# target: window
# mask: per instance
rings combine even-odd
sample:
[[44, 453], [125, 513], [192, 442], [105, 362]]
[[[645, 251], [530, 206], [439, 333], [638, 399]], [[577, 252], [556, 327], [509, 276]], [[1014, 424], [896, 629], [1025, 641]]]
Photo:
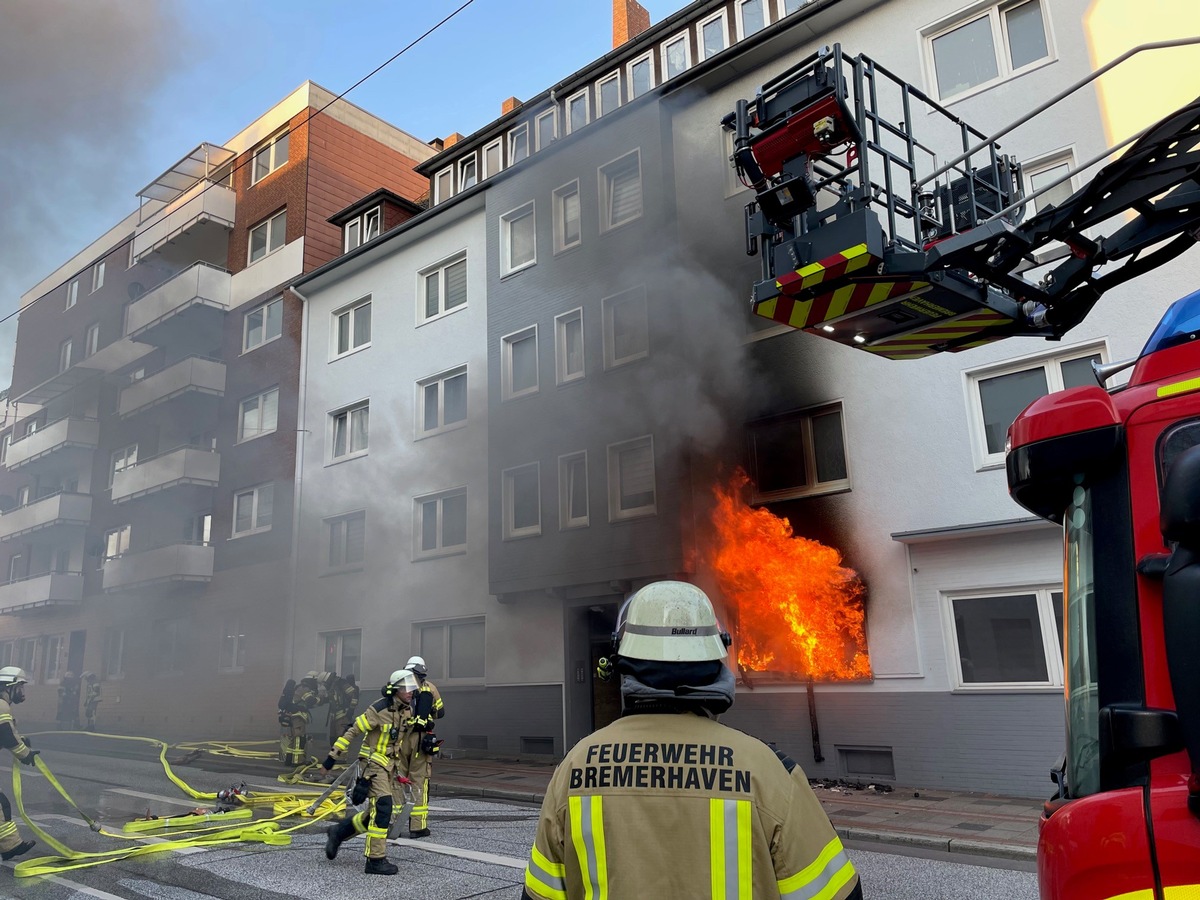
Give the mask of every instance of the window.
[[1059, 588], [1043, 588], [1026, 591], [987, 593], [944, 597], [944, 609], [952, 624], [947, 630], [950, 642], [953, 677], [958, 688], [1033, 687], [1061, 687], [1063, 683], [1062, 639], [1061, 622], [1063, 595]]
[[513, 273], [536, 263], [535, 204], [531, 202], [501, 217], [501, 253], [502, 275]]
[[337, 570], [360, 566], [365, 558], [365, 510], [324, 520], [328, 542], [327, 546], [326, 569]]
[[127, 269], [132, 268], [137, 262], [137, 258], [135, 252], [135, 244], [132, 239], [127, 246]]
[[443, 202], [453, 196], [454, 191], [453, 188], [454, 183], [453, 172], [452, 168], [447, 168], [438, 173], [435, 177], [434, 186], [434, 204]]
[[12, 438], [12, 432], [7, 432], [0, 439], [0, 464], [5, 463]]
[[211, 542], [211, 530], [212, 516], [210, 512], [187, 518], [183, 531], [183, 539], [185, 543], [209, 546]]
[[331, 426], [331, 461], [347, 458], [365, 453], [368, 448], [369, 426], [369, 404], [365, 402], [330, 414]]
[[664, 79], [670, 79], [686, 71], [690, 64], [690, 51], [688, 35], [684, 33], [664, 43], [661, 49], [662, 58], [661, 70], [664, 74]]
[[111, 489], [116, 473], [123, 471], [136, 465], [138, 458], [138, 444], [133, 444], [112, 452], [111, 463], [109, 473], [108, 485]]
[[98, 323], [94, 323], [87, 328], [85, 335], [85, 351], [84, 358], [87, 358], [95, 354], [99, 350], [100, 327]]
[[105, 532], [104, 562], [119, 558], [129, 551], [131, 535], [131, 525], [125, 525]]
[[502, 377], [503, 399], [508, 400], [538, 392], [539, 383], [537, 336], [537, 327], [533, 326], [524, 330], [502, 338]]
[[643, 210], [640, 165], [640, 150], [635, 150], [599, 168], [599, 184], [601, 196], [601, 231], [606, 231], [641, 217]]
[[72, 341], [68, 339], [60, 343], [59, 373], [65, 372], [71, 366], [72, 360]]
[[556, 342], [556, 383], [563, 384], [583, 378], [585, 373], [582, 312], [581, 308], [560, 315], [555, 318]]
[[477, 159], [473, 152], [471, 155], [461, 160], [459, 166], [459, 191], [464, 191], [478, 183], [477, 170]]
[[238, 432], [237, 440], [239, 443], [275, 432], [277, 428], [279, 388], [275, 387], [262, 393], [243, 400], [240, 405]]
[[783, 15], [788, 15], [799, 10], [801, 8], [813, 0], [781, 0], [783, 8]]
[[628, 90], [630, 101], [648, 92], [654, 87], [651, 54], [646, 54], [628, 63], [627, 68], [627, 76]]
[[508, 137], [509, 165], [515, 164], [527, 158], [530, 154], [528, 124], [524, 123], [509, 131]]
[[10, 583], [16, 581], [24, 576], [23, 555], [18, 553], [10, 557], [10, 561], [7, 581]]
[[79, 280], [74, 278], [68, 285], [66, 299], [66, 304], [65, 308], [69, 309], [76, 305], [78, 300], [79, 286]]
[[537, 147], [539, 151], [546, 149], [557, 137], [557, 109], [550, 109], [538, 115], [535, 120]]
[[117, 628], [107, 628], [105, 634], [103, 664], [103, 673], [106, 678], [122, 677], [124, 673], [123, 668], [124, 630]]
[[579, 245], [581, 241], [581, 215], [579, 189], [579, 184], [577, 180], [555, 190], [553, 197], [554, 208], [554, 252], [558, 253]]
[[273, 510], [273, 484], [268, 483], [235, 493], [232, 535], [238, 537], [269, 530], [272, 524]]
[[178, 673], [185, 671], [187, 666], [188, 644], [187, 638], [188, 622], [183, 617], [155, 622], [153, 628], [153, 644], [156, 650], [155, 670], [157, 674]]
[[590, 110], [588, 92], [586, 88], [566, 99], [565, 134], [571, 134], [588, 124], [590, 117]]
[[281, 248], [286, 243], [286, 227], [287, 221], [285, 209], [250, 229], [249, 236], [249, 258], [248, 263], [252, 264]]
[[63, 640], [61, 635], [49, 635], [40, 638], [41, 650], [41, 666], [38, 675], [41, 682], [56, 682], [61, 678], [62, 672]]
[[738, 37], [739, 41], [761, 30], [767, 23], [767, 0], [738, 0], [735, 6]]
[[106, 265], [105, 261], [100, 261], [95, 264], [92, 271], [92, 284], [91, 291], [93, 293], [103, 287], [105, 280]]
[[245, 352], [280, 337], [282, 332], [282, 297], [274, 299], [245, 315], [243, 350]]
[[614, 72], [597, 82], [597, 118], [610, 113], [621, 105], [620, 79], [619, 72]]
[[434, 623], [423, 623], [415, 626], [415, 643], [426, 662], [430, 679], [453, 680], [471, 679], [481, 681], [485, 674], [485, 620], [481, 617]]
[[605, 368], [612, 368], [649, 356], [648, 318], [645, 290], [640, 287], [603, 299]]
[[1024, 166], [1028, 194], [1033, 194], [1042, 189], [1049, 188], [1046, 192], [1030, 201], [1025, 215], [1029, 217], [1052, 206], [1058, 206], [1074, 192], [1073, 177], [1067, 177], [1073, 163], [1073, 154], [1069, 151], [1033, 162], [1026, 162]]
[[415, 544], [415, 558], [422, 558], [466, 552], [466, 492], [464, 488], [443, 493], [414, 498], [415, 520], [414, 524]]
[[777, 500], [843, 490], [850, 488], [844, 438], [842, 409], [839, 403], [800, 411], [794, 411], [749, 423], [747, 427], [749, 465], [755, 488], [755, 500]]
[[381, 209], [376, 207], [346, 222], [343, 227], [344, 239], [344, 251], [350, 251], [378, 236], [381, 232]]
[[728, 44], [728, 34], [726, 13], [723, 8], [719, 13], [699, 23], [698, 28], [699, 41], [698, 42], [700, 58], [705, 61], [726, 48]]
[[483, 154], [484, 172], [482, 177], [487, 178], [495, 175], [503, 170], [503, 164], [502, 143], [499, 139], [484, 147]]
[[433, 435], [465, 422], [467, 417], [467, 370], [464, 366], [418, 382], [418, 421], [417, 433], [419, 437]]
[[323, 671], [336, 672], [344, 676], [354, 675], [361, 678], [361, 649], [362, 635], [361, 630], [347, 630], [325, 633], [320, 636], [323, 650]]
[[218, 670], [224, 672], [242, 672], [245, 661], [246, 637], [240, 617], [233, 616], [226, 619], [221, 632], [221, 642], [218, 666]]
[[467, 262], [465, 257], [460, 257], [421, 272], [418, 276], [421, 284], [419, 291], [424, 299], [424, 309], [419, 314], [419, 321], [428, 321], [467, 304]]
[[289, 132], [286, 131], [273, 137], [264, 145], [254, 152], [252, 167], [252, 184], [256, 184], [267, 175], [279, 168], [288, 161], [289, 151]]
[[586, 451], [559, 457], [559, 521], [561, 529], [582, 527], [589, 525], [589, 501]]
[[608, 472], [609, 522], [641, 516], [655, 514], [656, 510], [653, 440], [650, 435], [633, 440], [611, 445], [607, 448]]
[[502, 501], [504, 517], [503, 522], [505, 539], [541, 535], [540, 508], [540, 467], [538, 462], [502, 471]]
[[1105, 362], [1104, 348], [1092, 346], [1030, 362], [1026, 361], [1000, 369], [995, 368], [967, 373], [976, 460], [978, 467], [1003, 466], [1007, 430], [1020, 412], [1034, 400], [1049, 393], [1076, 386], [1097, 384], [1090, 364]]
[[370, 295], [368, 297], [347, 308], [333, 313], [334, 357], [340, 356], [370, 345], [371, 340], [371, 321], [372, 307]]
[[1027, 0], [1022, 3], [996, 5], [967, 19], [960, 19], [949, 26], [926, 32], [927, 56], [931, 59], [938, 95], [943, 101], [1011, 76], [1050, 56], [1041, 0]]

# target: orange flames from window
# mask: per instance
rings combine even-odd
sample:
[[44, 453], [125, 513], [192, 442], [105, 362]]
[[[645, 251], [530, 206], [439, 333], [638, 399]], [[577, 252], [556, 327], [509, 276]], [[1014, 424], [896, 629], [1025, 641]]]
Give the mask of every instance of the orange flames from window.
[[740, 670], [795, 674], [820, 680], [869, 679], [871, 671], [864, 630], [863, 586], [854, 571], [843, 566], [839, 551], [793, 533], [790, 522], [761, 508], [751, 508], [742, 497], [749, 477], [739, 469], [727, 485], [715, 486], [714, 545], [706, 555], [729, 611]]

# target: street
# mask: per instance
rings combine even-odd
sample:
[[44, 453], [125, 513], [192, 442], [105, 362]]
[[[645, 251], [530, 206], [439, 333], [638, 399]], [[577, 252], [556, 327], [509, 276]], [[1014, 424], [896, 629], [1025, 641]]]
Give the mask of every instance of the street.
[[[435, 798], [431, 803], [431, 838], [415, 841], [399, 838], [389, 855], [400, 867], [400, 875], [387, 879], [363, 874], [362, 839], [348, 842], [334, 862], [327, 861], [322, 852], [324, 836], [318, 825], [295, 833], [290, 848], [246, 844], [187, 849], [68, 871], [60, 875], [17, 879], [12, 875], [13, 861], [1, 864], [0, 896], [28, 900], [163, 898], [169, 900], [280, 898], [295, 897], [316, 900], [363, 896], [385, 890], [389, 897], [424, 900], [519, 896], [526, 854], [534, 832], [538, 810], [532, 806], [452, 798]], [[1037, 900], [1035, 876], [1029, 872], [884, 852], [893, 848], [864, 849], [851, 845], [850, 853], [863, 878], [867, 896], [892, 900], [1003, 897], [1007, 900]], [[197, 805], [170, 783], [157, 762], [49, 751], [44, 758], [80, 806], [112, 832], [148, 807], [158, 814], [181, 813]], [[93, 851], [121, 846], [117, 841], [93, 833], [36, 771], [24, 769], [23, 788], [27, 811], [45, 831], [75, 850]], [[197, 790], [212, 791], [227, 787], [235, 778], [228, 774], [180, 766], [175, 772]], [[284, 787], [261, 777], [246, 782], [250, 790], [278, 791]], [[10, 794], [10, 767], [0, 767], [0, 782]], [[25, 859], [52, 852], [39, 845]], [[989, 865], [1007, 865], [1004, 861], [988, 860]]]

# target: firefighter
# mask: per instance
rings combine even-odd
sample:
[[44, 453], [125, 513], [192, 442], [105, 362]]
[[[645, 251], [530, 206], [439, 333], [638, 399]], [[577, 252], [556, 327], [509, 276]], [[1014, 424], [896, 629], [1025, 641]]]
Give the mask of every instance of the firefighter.
[[64, 730], [79, 729], [80, 679], [71, 671], [67, 671], [61, 679], [58, 689], [58, 699], [57, 722], [59, 729]]
[[422, 656], [411, 656], [404, 667], [418, 677], [419, 689], [412, 702], [413, 714], [409, 730], [404, 739], [401, 758], [403, 772], [412, 782], [416, 800], [410, 813], [409, 838], [414, 839], [429, 836], [431, 832], [427, 824], [429, 791], [433, 758], [437, 756], [441, 741], [434, 736], [435, 720], [445, 716], [444, 704], [437, 688], [428, 678], [428, 669]]
[[354, 674], [351, 673], [344, 677], [334, 676], [330, 679], [328, 687], [329, 701], [328, 723], [329, 745], [333, 745], [337, 738], [341, 736], [353, 722], [359, 701], [359, 691]]
[[321, 703], [321, 689], [318, 677], [321, 673], [310, 671], [297, 683], [289, 678], [279, 700], [279, 722], [281, 726], [280, 760], [284, 765], [299, 766], [304, 764], [308, 725], [311, 720], [311, 710]]
[[[17, 729], [10, 707], [25, 701], [24, 687], [29, 680], [25, 670], [14, 666], [0, 667], [0, 747], [7, 748], [20, 763], [33, 766], [38, 752], [32, 749], [22, 738]], [[4, 793], [0, 791], [0, 859], [6, 861], [26, 853], [35, 846], [35, 841], [22, 839], [12, 818], [10, 801]]]
[[91, 672], [83, 672], [83, 679], [85, 688], [84, 701], [84, 710], [86, 722], [86, 729], [91, 732], [96, 732], [96, 719], [98, 706], [101, 702], [101, 688], [98, 676]]
[[386, 841], [393, 811], [398, 801], [403, 806], [403, 797], [396, 779], [400, 772], [400, 747], [412, 714], [410, 703], [419, 686], [415, 674], [402, 669], [394, 671], [381, 691], [383, 697], [370, 705], [335, 742], [321, 766], [328, 772], [357, 735], [364, 736], [358, 754], [361, 770], [351, 793], [351, 801], [355, 806], [369, 800], [367, 809], [349, 815], [328, 827], [325, 852], [328, 859], [335, 859], [342, 842], [356, 834], [366, 833], [366, 874], [394, 875], [399, 869], [386, 857]]
[[758, 740], [718, 723], [715, 718], [733, 705], [734, 675], [723, 664], [730, 638], [720, 628], [707, 595], [691, 584], [666, 580], [644, 586], [627, 601], [618, 618], [616, 672], [621, 678], [622, 718], [578, 742], [558, 767], [548, 787], [525, 874], [523, 900], [578, 900], [585, 897], [701, 897], [862, 899], [858, 876], [799, 765]]

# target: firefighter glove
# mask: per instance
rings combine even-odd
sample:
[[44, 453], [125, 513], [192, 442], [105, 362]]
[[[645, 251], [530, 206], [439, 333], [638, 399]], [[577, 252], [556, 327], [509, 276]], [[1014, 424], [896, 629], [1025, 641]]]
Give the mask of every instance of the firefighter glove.
[[32, 766], [35, 764], [36, 757], [41, 754], [39, 750], [30, 749], [26, 756], [20, 759], [21, 764]]
[[437, 755], [440, 751], [441, 740], [437, 738], [432, 732], [427, 732], [422, 737], [420, 743], [420, 751], [425, 754], [431, 756]]
[[332, 755], [327, 755], [321, 766], [327, 771], [331, 769], [334, 765], [336, 761]]
[[429, 731], [432, 727], [432, 721], [427, 717], [421, 716], [412, 718], [412, 729], [419, 732], [424, 732]]
[[278, 714], [278, 721], [281, 726], [285, 726], [289, 725], [290, 721], [290, 717], [287, 712], [281, 709]]
[[360, 777], [355, 780], [354, 788], [351, 791], [350, 798], [352, 805], [358, 805], [364, 802], [368, 798], [370, 790], [371, 782], [369, 778]]

